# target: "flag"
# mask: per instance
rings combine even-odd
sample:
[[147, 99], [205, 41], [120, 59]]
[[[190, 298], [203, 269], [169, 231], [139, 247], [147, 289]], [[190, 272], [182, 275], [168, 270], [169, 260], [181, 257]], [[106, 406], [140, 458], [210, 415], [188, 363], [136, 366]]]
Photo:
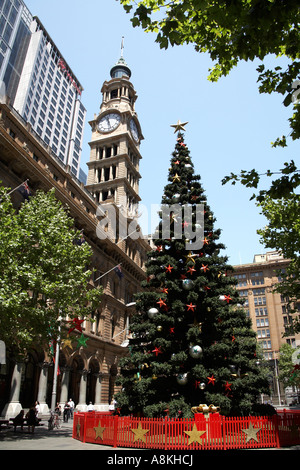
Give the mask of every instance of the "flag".
[[124, 276], [121, 270], [121, 266], [119, 265], [115, 267], [114, 270], [118, 276], [120, 280], [121, 278], [122, 280], [123, 275]]
[[81, 237], [79, 239], [75, 239], [74, 242], [76, 245], [81, 246], [84, 242], [85, 244], [85, 239], [83, 235], [83, 231], [82, 229], [79, 236]]
[[18, 187], [18, 190], [25, 200], [28, 200], [31, 195], [31, 193], [28, 185], [27, 182], [24, 182], [23, 184]]

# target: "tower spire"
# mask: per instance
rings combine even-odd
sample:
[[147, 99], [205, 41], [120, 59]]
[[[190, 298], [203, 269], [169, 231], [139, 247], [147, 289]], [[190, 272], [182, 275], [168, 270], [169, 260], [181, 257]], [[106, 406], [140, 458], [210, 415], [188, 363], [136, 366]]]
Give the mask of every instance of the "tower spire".
[[110, 72], [111, 78], [118, 78], [124, 75], [128, 77], [129, 79], [131, 76], [131, 71], [126, 62], [124, 59], [124, 36], [122, 36], [121, 45], [121, 55], [118, 61], [115, 65], [111, 70]]
[[122, 36], [121, 45], [121, 58], [123, 58], [124, 48], [124, 36]]

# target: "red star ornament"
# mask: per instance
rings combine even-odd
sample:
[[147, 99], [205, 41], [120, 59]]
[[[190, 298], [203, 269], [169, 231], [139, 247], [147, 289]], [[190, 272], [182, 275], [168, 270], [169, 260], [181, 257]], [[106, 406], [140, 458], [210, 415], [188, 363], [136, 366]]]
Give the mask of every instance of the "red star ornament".
[[171, 274], [171, 272], [173, 268], [174, 267], [170, 266], [170, 264], [165, 268], [166, 270], [166, 272], [170, 272]]
[[188, 304], [185, 305], [188, 307], [188, 311], [191, 310], [194, 312], [194, 310], [196, 307], [196, 305], [193, 305], [191, 302], [188, 306]]
[[85, 321], [83, 320], [79, 320], [78, 316], [71, 321], [71, 326], [68, 332], [69, 334], [76, 329], [81, 332], [82, 332], [82, 329], [81, 324]]
[[160, 300], [156, 303], [159, 304], [160, 307], [165, 306], [166, 306], [166, 303], [164, 301], [164, 299], [163, 301], [160, 297]]
[[225, 295], [224, 297], [227, 303], [229, 303], [230, 300], [232, 300], [230, 296], [231, 295]]
[[213, 373], [211, 377], [207, 377], [208, 381], [208, 385], [209, 384], [215, 385], [216, 378], [215, 380]]
[[207, 272], [209, 270], [208, 265], [206, 265], [202, 264], [201, 270], [203, 270], [206, 274], [206, 270]]
[[225, 387], [225, 391], [227, 392], [231, 391], [231, 386], [232, 384], [227, 381], [226, 384], [222, 385]]
[[187, 272], [189, 273], [187, 274], [194, 274], [192, 273], [196, 271], [195, 268], [191, 267], [189, 267]]
[[162, 354], [161, 348], [159, 347], [157, 348], [156, 346], [154, 350], [152, 350], [153, 354], [154, 352], [157, 357], [159, 355], [157, 354]]
[[174, 327], [170, 327], [169, 332], [171, 333], [169, 334], [174, 334], [175, 327], [174, 329]]

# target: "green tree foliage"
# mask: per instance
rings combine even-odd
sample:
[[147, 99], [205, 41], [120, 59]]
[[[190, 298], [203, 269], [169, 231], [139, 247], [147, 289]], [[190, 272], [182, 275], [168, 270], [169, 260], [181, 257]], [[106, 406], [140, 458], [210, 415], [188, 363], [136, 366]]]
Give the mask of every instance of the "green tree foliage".
[[[297, 101], [300, 96], [300, 38], [299, 33], [300, 13], [298, 0], [221, 0], [217, 2], [205, 0], [144, 0], [140, 1], [132, 0], [119, 0], [125, 10], [132, 15], [132, 26], [140, 26], [147, 32], [152, 32], [156, 34], [156, 40], [162, 48], [166, 48], [170, 45], [175, 46], [186, 44], [193, 44], [198, 52], [204, 52], [209, 54], [215, 66], [210, 70], [209, 80], [216, 81], [222, 76], [226, 76], [241, 60], [247, 61], [257, 59], [263, 60], [266, 56], [271, 54], [278, 57], [285, 57], [290, 61], [285, 71], [278, 63], [273, 69], [266, 69], [264, 63], [258, 67], [259, 92], [264, 93], [279, 93], [285, 95], [284, 103], [285, 107], [293, 103], [293, 113], [290, 119], [291, 135], [292, 139], [298, 139], [300, 135], [300, 106]], [[286, 146], [286, 135], [275, 141], [274, 145]]]
[[[283, 383], [285, 387], [293, 386], [299, 389], [300, 385], [300, 366], [293, 361], [295, 354], [295, 348], [288, 344], [284, 344], [280, 347], [279, 370], [279, 380]], [[299, 363], [300, 352], [298, 352], [297, 359]]]
[[[268, 385], [264, 371], [260, 366], [255, 332], [251, 329], [251, 320], [246, 317], [245, 311], [239, 304], [241, 300], [235, 288], [236, 280], [230, 273], [233, 268], [227, 264], [227, 257], [219, 255], [224, 246], [219, 241], [221, 231], [214, 228], [215, 218], [208, 204], [198, 175], [194, 175], [194, 167], [182, 134], [178, 134], [177, 142], [172, 156], [167, 185], [165, 186], [160, 217], [160, 223], [155, 236], [155, 246], [148, 256], [147, 269], [148, 280], [143, 283], [144, 290], [136, 296], [136, 312], [132, 319], [130, 327], [132, 338], [129, 345], [130, 354], [121, 360], [121, 373], [117, 383], [123, 387], [116, 399], [122, 413], [141, 412], [149, 416], [192, 416], [191, 407], [204, 403], [219, 406], [224, 414], [250, 414], [259, 392], [268, 390]], [[187, 236], [185, 231], [178, 237], [176, 231], [190, 223], [194, 237]], [[195, 249], [189, 249], [203, 228], [200, 246]], [[166, 221], [170, 229], [170, 235], [165, 237], [163, 232]], [[202, 212], [202, 220], [196, 219], [199, 207]], [[188, 207], [191, 211], [191, 219], [185, 217]]]
[[59, 317], [65, 319], [68, 314], [71, 318], [88, 316], [100, 300], [101, 292], [96, 289], [90, 289], [88, 284], [92, 273], [89, 267], [91, 259], [91, 249], [87, 243], [79, 244], [80, 234], [74, 227], [74, 222], [62, 205], [55, 197], [54, 190], [47, 193], [40, 191], [23, 203], [18, 211], [14, 210], [7, 189], [0, 188], [1, 201], [0, 206], [0, 268], [1, 272], [0, 285], [0, 337], [15, 355], [22, 354], [34, 344], [47, 348], [50, 341], [58, 336]]

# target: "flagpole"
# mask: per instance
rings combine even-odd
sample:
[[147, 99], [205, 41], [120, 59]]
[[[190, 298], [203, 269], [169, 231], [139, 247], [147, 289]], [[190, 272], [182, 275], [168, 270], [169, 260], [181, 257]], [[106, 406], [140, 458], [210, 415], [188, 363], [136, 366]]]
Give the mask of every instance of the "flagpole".
[[26, 180], [18, 186], [8, 193], [7, 192], [7, 196], [11, 195], [13, 192], [20, 188], [23, 184], [28, 182], [30, 180], [28, 179]]
[[55, 360], [54, 369], [53, 384], [52, 388], [51, 407], [51, 412], [54, 412], [56, 407], [57, 391], [57, 379], [59, 363], [60, 343], [60, 333], [61, 327], [60, 325], [61, 317], [59, 317], [59, 328], [58, 326], [59, 334], [56, 343]]
[[94, 281], [95, 282], [97, 281], [112, 271], [117, 267], [121, 265], [123, 263], [118, 263], [118, 264], [108, 271], [103, 274]]

